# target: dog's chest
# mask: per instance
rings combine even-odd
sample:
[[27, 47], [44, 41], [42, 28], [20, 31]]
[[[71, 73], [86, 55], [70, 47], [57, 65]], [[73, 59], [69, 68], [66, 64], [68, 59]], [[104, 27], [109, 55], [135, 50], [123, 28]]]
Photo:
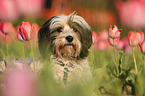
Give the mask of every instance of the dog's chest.
[[52, 69], [54, 77], [58, 83], [59, 82], [63, 84], [64, 85], [65, 85], [69, 83], [69, 85], [77, 82], [82, 82], [91, 78], [91, 73], [90, 68], [87, 62], [85, 61], [84, 63], [84, 60], [79, 62], [75, 60], [69, 60], [57, 58], [51, 58]]

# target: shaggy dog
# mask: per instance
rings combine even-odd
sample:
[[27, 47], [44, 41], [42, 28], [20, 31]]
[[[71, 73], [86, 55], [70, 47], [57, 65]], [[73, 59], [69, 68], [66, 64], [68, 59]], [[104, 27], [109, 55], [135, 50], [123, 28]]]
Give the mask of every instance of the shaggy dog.
[[[59, 15], [52, 17], [47, 21], [43, 24], [42, 28], [40, 29], [38, 33], [38, 37], [39, 49], [42, 56], [46, 59], [50, 59], [51, 63], [51, 67], [53, 74], [55, 80], [65, 86], [72, 85], [77, 83], [82, 84], [84, 84], [88, 82], [92, 79], [92, 76], [89, 64], [87, 59], [89, 51], [89, 49], [92, 44], [92, 31], [90, 27], [87, 23], [82, 17], [73, 13], [67, 16], [65, 15]], [[49, 51], [50, 49], [52, 53], [51, 58], [48, 58]]]

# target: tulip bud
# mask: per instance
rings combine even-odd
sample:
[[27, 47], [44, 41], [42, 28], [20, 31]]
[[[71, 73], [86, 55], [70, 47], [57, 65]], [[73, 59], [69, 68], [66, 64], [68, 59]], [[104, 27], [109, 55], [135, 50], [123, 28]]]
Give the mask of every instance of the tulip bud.
[[114, 39], [120, 36], [120, 34], [122, 30], [123, 29], [118, 29], [116, 25], [115, 24], [113, 29], [112, 26], [110, 26], [109, 31], [109, 38], [110, 36], [113, 40]]
[[128, 38], [130, 46], [137, 46], [138, 44], [143, 42], [144, 37], [144, 33], [142, 32], [129, 32], [128, 34]]
[[[24, 41], [27, 41], [33, 38], [34, 35], [34, 24], [31, 25], [31, 23], [30, 22], [23, 22], [20, 25], [17, 34], [18, 39], [22, 41], [22, 38]], [[21, 37], [20, 37], [21, 36]], [[20, 39], [21, 38], [21, 39]]]

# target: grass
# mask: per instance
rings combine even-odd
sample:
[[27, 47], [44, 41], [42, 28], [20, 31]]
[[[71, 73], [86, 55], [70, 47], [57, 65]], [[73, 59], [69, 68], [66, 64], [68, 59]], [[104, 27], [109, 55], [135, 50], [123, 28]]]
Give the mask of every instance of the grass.
[[[142, 53], [135, 49], [136, 65], [137, 63], [138, 73], [136, 76], [132, 54], [128, 54], [121, 51], [117, 51], [117, 56], [119, 59], [119, 76], [117, 76], [114, 54], [113, 50], [109, 50], [109, 49], [102, 51], [101, 51], [91, 48], [90, 51], [89, 58], [88, 56], [89, 64], [90, 64], [93, 76], [94, 86], [94, 91], [97, 96], [100, 96], [104, 94], [112, 95], [116, 96], [127, 95], [145, 95], [145, 83], [143, 82], [145, 79], [144, 75], [145, 75], [144, 57]], [[63, 96], [67, 96], [72, 92], [78, 93], [76, 94], [80, 96], [83, 94], [78, 92], [79, 89], [76, 90], [76, 88], [72, 88], [71, 91], [64, 92], [65, 90], [58, 84], [56, 84], [55, 80], [53, 80], [51, 72], [49, 68], [49, 61], [45, 61], [47, 62], [44, 62], [45, 66], [40, 76], [41, 80], [40, 85], [40, 92], [41, 96], [57, 96], [61, 94]], [[31, 57], [30, 49], [27, 43], [22, 42], [18, 41], [15, 41], [8, 45], [9, 49], [8, 51], [9, 55], [6, 57], [13, 59], [13, 58], [17, 59], [21, 59], [27, 57]], [[6, 59], [5, 56], [5, 45], [1, 43], [0, 44], [0, 58]], [[34, 52], [34, 56], [38, 58], [39, 54], [37, 44], [32, 45], [32, 47]], [[89, 89], [89, 88], [86, 89], [82, 91], [86, 93], [85, 94], [89, 93], [89, 91], [85, 91]]]

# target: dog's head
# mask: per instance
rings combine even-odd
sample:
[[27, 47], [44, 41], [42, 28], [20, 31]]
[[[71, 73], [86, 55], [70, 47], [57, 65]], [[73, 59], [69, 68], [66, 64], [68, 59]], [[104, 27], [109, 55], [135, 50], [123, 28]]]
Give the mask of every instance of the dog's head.
[[49, 50], [51, 50], [55, 56], [59, 57], [70, 58], [68, 59], [79, 58], [83, 58], [88, 56], [88, 50], [92, 44], [92, 32], [90, 27], [87, 23], [82, 17], [77, 15], [73, 13], [67, 16], [65, 15], [60, 15], [52, 17], [47, 21], [44, 24], [40, 30], [39, 29], [38, 38], [39, 48], [40, 52], [44, 57], [47, 56]]

